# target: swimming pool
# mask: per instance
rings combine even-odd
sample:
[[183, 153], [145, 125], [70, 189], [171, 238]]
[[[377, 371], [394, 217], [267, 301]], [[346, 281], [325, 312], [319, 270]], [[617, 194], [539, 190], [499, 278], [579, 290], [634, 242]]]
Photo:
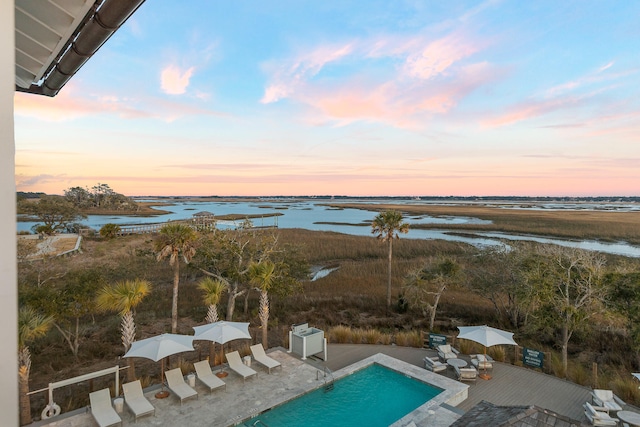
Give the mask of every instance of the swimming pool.
[[321, 388], [273, 409], [245, 422], [245, 426], [252, 426], [259, 420], [270, 427], [285, 426], [289, 427], [336, 426], [354, 426], [361, 425], [386, 427], [393, 423], [441, 393], [441, 389], [424, 383], [377, 364], [373, 364], [367, 367], [336, 381], [334, 389], [326, 392]]

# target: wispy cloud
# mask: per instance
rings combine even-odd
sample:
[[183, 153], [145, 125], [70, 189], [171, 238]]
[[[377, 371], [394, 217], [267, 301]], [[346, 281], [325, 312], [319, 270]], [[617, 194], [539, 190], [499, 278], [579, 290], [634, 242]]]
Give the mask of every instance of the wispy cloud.
[[123, 119], [156, 119], [171, 122], [186, 116], [197, 115], [205, 115], [226, 116], [227, 114], [201, 107], [197, 105], [160, 98], [144, 96], [123, 96], [113, 93], [91, 93], [69, 84], [54, 98], [40, 97], [16, 92], [14, 99], [14, 106], [16, 115], [52, 122], [69, 121], [89, 116], [104, 115], [114, 115]]
[[336, 61], [348, 55], [352, 52], [352, 45], [348, 43], [347, 44], [335, 46], [320, 46], [313, 50], [289, 61], [286, 61], [277, 65], [273, 63], [265, 64], [263, 67], [272, 73], [271, 82], [266, 88], [263, 96], [260, 102], [266, 104], [271, 103], [290, 96], [303, 84], [309, 79], [319, 73], [326, 64]]
[[195, 68], [191, 67], [185, 70], [182, 70], [178, 67], [174, 65], [168, 65], [161, 72], [161, 88], [164, 93], [175, 95], [184, 94], [186, 91]]
[[[430, 115], [444, 113], [452, 109], [463, 98], [474, 90], [503, 76], [503, 72], [485, 61], [474, 63], [470, 58], [484, 47], [484, 43], [461, 32], [453, 32], [436, 39], [425, 35], [408, 37], [390, 36], [351, 41], [335, 46], [316, 46], [310, 53], [284, 60], [277, 66], [263, 67], [271, 73], [261, 103], [272, 103], [286, 98], [312, 107], [321, 117], [307, 117], [307, 121], [318, 123], [329, 121], [342, 125], [358, 120], [379, 121], [399, 127], [414, 127]], [[364, 60], [370, 63], [372, 71], [349, 72], [348, 66], [351, 62]], [[325, 70], [328, 63], [335, 63], [337, 68], [342, 67], [337, 74]]]

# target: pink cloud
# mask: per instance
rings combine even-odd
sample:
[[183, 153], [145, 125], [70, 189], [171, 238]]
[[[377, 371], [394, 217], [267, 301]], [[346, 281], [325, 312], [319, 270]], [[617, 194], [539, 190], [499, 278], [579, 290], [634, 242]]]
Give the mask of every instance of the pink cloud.
[[336, 61], [350, 54], [352, 50], [351, 43], [338, 46], [321, 46], [290, 61], [286, 61], [275, 68], [273, 64], [267, 64], [264, 68], [273, 68], [272, 83], [268, 85], [260, 102], [264, 104], [276, 102], [281, 99], [289, 97], [304, 81], [314, 76], [328, 63]]
[[[481, 41], [473, 40], [461, 33], [452, 33], [438, 39], [430, 39], [424, 36], [405, 37], [397, 36], [380, 36], [370, 40], [354, 41], [337, 46], [321, 46], [272, 68], [270, 82], [265, 88], [261, 103], [269, 103], [288, 98], [295, 102], [308, 105], [323, 116], [307, 118], [310, 123], [323, 123], [331, 119], [343, 124], [358, 120], [380, 121], [403, 127], [414, 127], [430, 115], [445, 113], [451, 110], [470, 92], [503, 76], [504, 72], [484, 62], [472, 64], [464, 63], [472, 55], [481, 50], [483, 45]], [[367, 58], [376, 72], [359, 71], [359, 75], [331, 75], [323, 72], [328, 63], [341, 61], [347, 64], [350, 58], [360, 59]]]
[[164, 93], [175, 95], [184, 94], [190, 82], [190, 79], [195, 69], [194, 66], [188, 69], [183, 71], [176, 66], [172, 65], [169, 65], [162, 70], [161, 75], [161, 87]]
[[407, 58], [404, 65], [404, 72], [409, 76], [422, 79], [430, 79], [441, 74], [455, 63], [477, 52], [478, 47], [469, 41], [458, 35], [454, 34], [431, 42], [419, 51], [411, 53]]
[[17, 92], [14, 97], [14, 106], [16, 115], [34, 118], [52, 122], [73, 120], [85, 117], [106, 114], [112, 114], [124, 119], [151, 118], [170, 122], [191, 115], [211, 115], [224, 116], [224, 113], [203, 108], [198, 106], [165, 99], [150, 97], [122, 97], [115, 94], [90, 94], [83, 90], [79, 90], [69, 83], [55, 98], [36, 96]]

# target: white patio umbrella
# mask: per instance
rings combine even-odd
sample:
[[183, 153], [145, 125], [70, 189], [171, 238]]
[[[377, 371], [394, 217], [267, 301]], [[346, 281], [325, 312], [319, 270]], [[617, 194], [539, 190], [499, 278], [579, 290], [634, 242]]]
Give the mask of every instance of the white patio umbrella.
[[224, 344], [230, 341], [238, 339], [251, 339], [251, 336], [248, 330], [249, 322], [245, 322], [218, 321], [209, 324], [193, 327], [195, 334], [193, 338], [195, 340], [203, 340], [212, 341], [221, 344], [221, 365], [224, 351]]
[[193, 336], [166, 333], [160, 335], [133, 342], [130, 348], [123, 357], [140, 357], [149, 359], [155, 362], [161, 359], [161, 379], [162, 393], [166, 393], [164, 390], [164, 358], [171, 355], [187, 351], [193, 351]]
[[[486, 358], [486, 349], [491, 346], [498, 345], [518, 345], [513, 339], [513, 333], [484, 325], [481, 326], [472, 326], [458, 327], [460, 333], [457, 338], [460, 339], [465, 339], [476, 342], [484, 346], [484, 354]], [[479, 376], [484, 379], [488, 379], [492, 378], [486, 373], [486, 367], [483, 372], [485, 373]]]

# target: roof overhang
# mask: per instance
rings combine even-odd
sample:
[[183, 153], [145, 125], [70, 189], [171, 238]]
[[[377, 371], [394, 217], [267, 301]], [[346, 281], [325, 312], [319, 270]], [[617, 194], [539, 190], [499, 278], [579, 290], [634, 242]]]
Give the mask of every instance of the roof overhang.
[[145, 0], [15, 0], [15, 82], [17, 91], [50, 96], [55, 96], [88, 59], [92, 57], [102, 45], [138, 8]]

